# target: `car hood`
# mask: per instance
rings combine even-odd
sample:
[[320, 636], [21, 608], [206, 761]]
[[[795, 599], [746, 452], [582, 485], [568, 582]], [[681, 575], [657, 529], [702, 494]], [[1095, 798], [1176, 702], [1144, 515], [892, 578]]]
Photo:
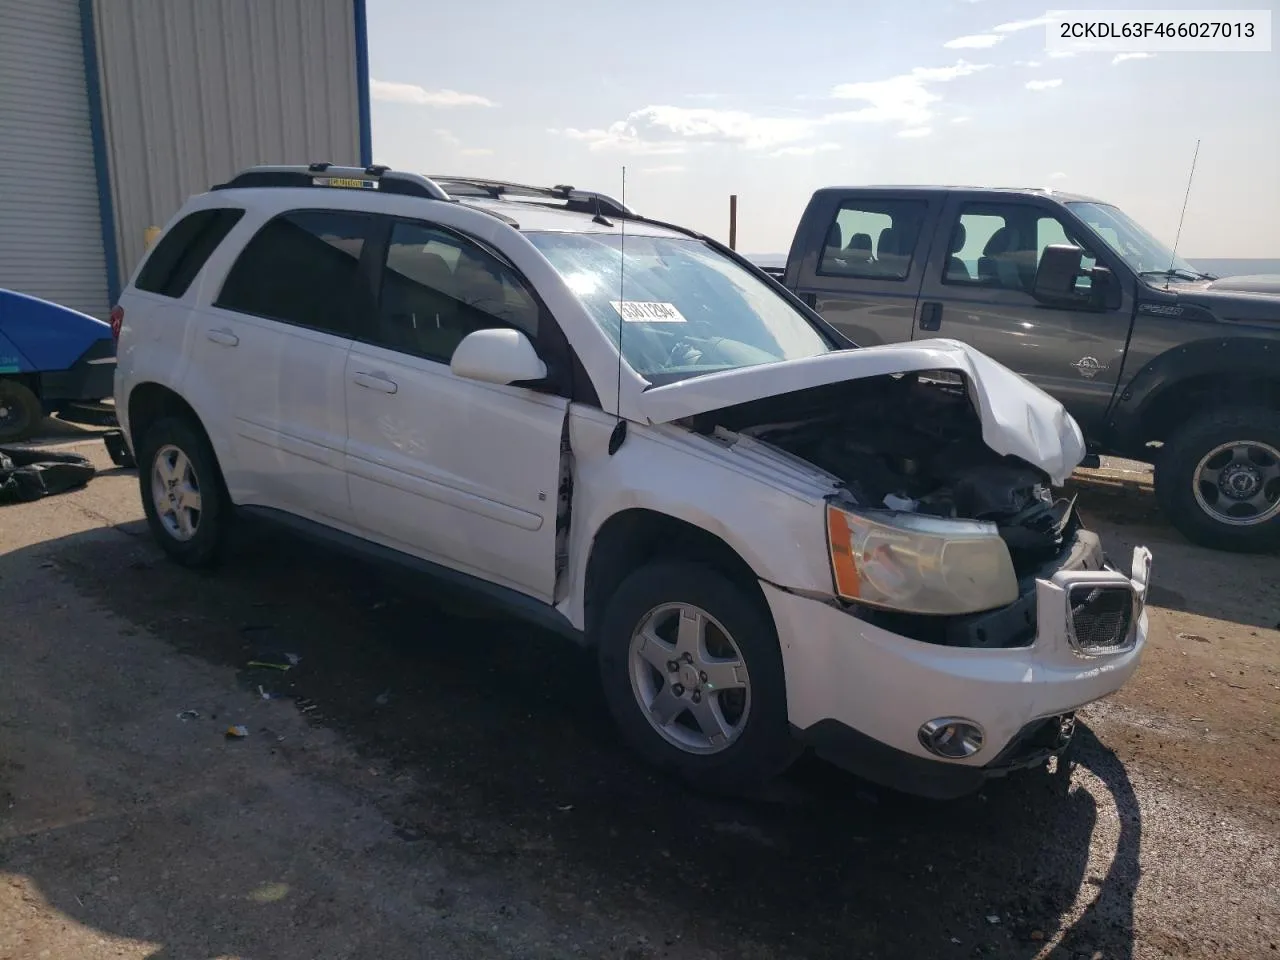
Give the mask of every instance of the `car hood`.
[[815, 357], [757, 365], [692, 378], [667, 385], [649, 387], [640, 397], [640, 410], [651, 424], [667, 423], [741, 404], [829, 384], [870, 377], [930, 371], [953, 371], [966, 377], [981, 420], [984, 442], [998, 454], [1015, 456], [1043, 470], [1055, 484], [1062, 484], [1084, 457], [1086, 452], [1082, 431], [1060, 403], [1012, 371], [978, 351], [957, 341], [939, 339], [837, 351]]
[[1205, 285], [1205, 290], [1216, 292], [1238, 293], [1258, 295], [1280, 297], [1280, 275], [1251, 275], [1221, 278], [1210, 282]]

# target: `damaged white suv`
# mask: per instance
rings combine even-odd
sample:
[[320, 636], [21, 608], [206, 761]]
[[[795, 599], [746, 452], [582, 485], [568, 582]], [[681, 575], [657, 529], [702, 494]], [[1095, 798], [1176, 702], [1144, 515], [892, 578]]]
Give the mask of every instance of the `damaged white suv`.
[[368, 553], [430, 571], [597, 649], [604, 694], [628, 741], [650, 761], [704, 787], [741, 790], [781, 772], [805, 746], [869, 779], [923, 796], [954, 797], [1012, 769], [1037, 765], [1067, 744], [1076, 708], [1116, 691], [1136, 669], [1146, 638], [1150, 552], [1137, 548], [1129, 572], [1113, 570], [1069, 503], [1050, 494], [1085, 455], [1080, 430], [1055, 400], [972, 348], [942, 339], [858, 350], [758, 268], [706, 236], [646, 219], [604, 194], [319, 164], [254, 168], [187, 202], [133, 277], [113, 318], [119, 337], [116, 409], [138, 462], [142, 499], [154, 537], [177, 562], [198, 566], [216, 560], [234, 515], [258, 514]]

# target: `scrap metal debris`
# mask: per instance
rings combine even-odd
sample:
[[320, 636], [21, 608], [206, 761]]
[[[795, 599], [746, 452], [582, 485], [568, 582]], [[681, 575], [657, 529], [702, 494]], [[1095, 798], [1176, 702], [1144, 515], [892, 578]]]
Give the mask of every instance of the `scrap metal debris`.
[[242, 739], [248, 737], [249, 733], [246, 727], [242, 725], [236, 725], [228, 728], [225, 735], [227, 739]]
[[83, 488], [95, 475], [97, 471], [89, 459], [79, 454], [57, 452], [38, 448], [16, 447], [0, 447], [0, 504], [30, 502], [49, 496]]

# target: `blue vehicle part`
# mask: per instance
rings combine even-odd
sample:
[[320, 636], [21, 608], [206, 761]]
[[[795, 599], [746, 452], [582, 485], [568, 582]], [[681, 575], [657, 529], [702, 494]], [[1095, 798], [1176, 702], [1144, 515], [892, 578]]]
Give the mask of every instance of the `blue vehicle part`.
[[38, 395], [46, 412], [56, 412], [68, 401], [99, 401], [111, 395], [114, 389], [115, 345], [109, 324], [90, 316], [54, 303], [6, 289], [0, 289], [0, 377], [16, 376]]

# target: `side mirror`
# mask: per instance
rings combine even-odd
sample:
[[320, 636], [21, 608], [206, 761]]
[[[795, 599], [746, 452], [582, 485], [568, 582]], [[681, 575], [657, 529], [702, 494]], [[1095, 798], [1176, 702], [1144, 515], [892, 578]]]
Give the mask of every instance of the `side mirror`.
[[1089, 294], [1077, 291], [1076, 282], [1082, 273], [1081, 266], [1083, 251], [1079, 246], [1063, 245], [1048, 245], [1043, 252], [1035, 275], [1032, 293], [1035, 299], [1048, 305], [1060, 306], [1081, 305], [1089, 302]]
[[467, 335], [454, 350], [450, 364], [451, 372], [460, 377], [500, 385], [543, 380], [547, 375], [547, 367], [537, 354], [530, 340], [520, 331], [509, 328], [494, 328], [475, 331]]

